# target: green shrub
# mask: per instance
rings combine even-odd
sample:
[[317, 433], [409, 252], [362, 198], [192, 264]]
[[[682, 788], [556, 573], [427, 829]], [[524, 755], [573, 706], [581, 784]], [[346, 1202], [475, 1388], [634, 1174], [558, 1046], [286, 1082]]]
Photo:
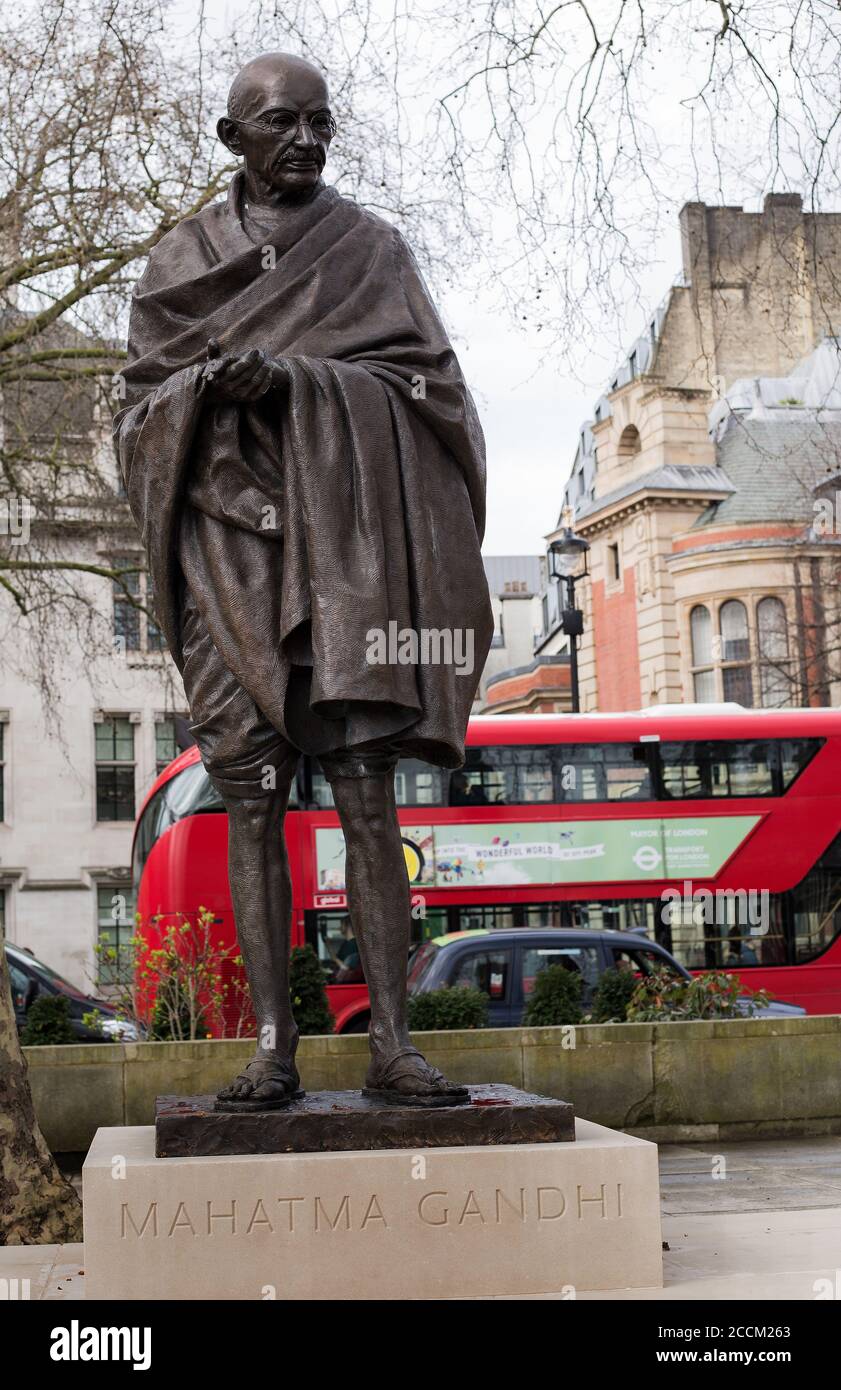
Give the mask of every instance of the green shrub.
[[[745, 989], [738, 977], [724, 972], [712, 972], [687, 980], [664, 967], [655, 970], [648, 976], [638, 982], [627, 1009], [627, 1021], [638, 1022], [741, 1018], [745, 1015], [738, 1001]], [[769, 995], [764, 991], [756, 991], [750, 995], [748, 1010], [751, 1014], [768, 1003]]]
[[571, 1025], [579, 1022], [582, 1017], [581, 997], [582, 987], [582, 978], [580, 974], [569, 971], [562, 965], [552, 965], [541, 970], [537, 975], [524, 1013], [523, 1024], [530, 1027]]
[[62, 1045], [74, 1043], [76, 1039], [70, 1023], [70, 1009], [69, 1000], [63, 995], [40, 994], [32, 1003], [27, 1011], [26, 1022], [21, 1037], [22, 1044], [26, 1046], [45, 1045]]
[[628, 1006], [639, 982], [632, 972], [612, 968], [604, 971], [594, 995], [592, 1007], [593, 1021], [598, 1023], [616, 1021], [622, 1022], [626, 1020]]
[[410, 1029], [417, 1031], [433, 1031], [471, 1029], [478, 1029], [488, 1026], [488, 997], [481, 991], [473, 988], [444, 986], [438, 989], [408, 997], [408, 1016]]
[[334, 1022], [327, 998], [324, 973], [316, 953], [310, 945], [292, 949], [290, 967], [290, 991], [293, 1015], [301, 1035], [317, 1035], [333, 1033]]

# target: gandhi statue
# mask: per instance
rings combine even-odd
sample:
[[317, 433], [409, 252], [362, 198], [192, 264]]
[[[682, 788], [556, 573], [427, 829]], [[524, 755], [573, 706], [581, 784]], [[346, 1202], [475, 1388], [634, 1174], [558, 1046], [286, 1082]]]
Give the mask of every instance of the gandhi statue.
[[[282, 825], [300, 753], [318, 758], [332, 791], [345, 838], [348, 905], [372, 1002], [367, 1095], [400, 1104], [447, 1105], [468, 1099], [412, 1046], [407, 1026], [406, 979], [411, 900], [395, 803], [394, 767], [401, 754], [453, 769], [463, 762], [466, 724], [493, 628], [480, 548], [484, 523], [485, 449], [473, 402], [412, 253], [396, 228], [324, 183], [322, 172], [337, 129], [323, 73], [298, 57], [274, 52], [249, 61], [233, 81], [218, 137], [242, 163], [225, 197], [183, 220], [155, 246], [133, 295], [123, 401], [113, 430], [127, 495], [147, 552], [159, 622], [183, 679], [200, 756], [228, 811], [230, 892], [258, 1029], [256, 1056], [218, 1096], [218, 1108], [277, 1109], [301, 1093], [295, 1058], [298, 1035], [288, 993], [292, 894]], [[445, 660], [372, 660], [392, 622], [400, 633], [470, 632], [475, 656], [472, 672]], [[421, 641], [406, 648], [430, 653], [436, 644]]]

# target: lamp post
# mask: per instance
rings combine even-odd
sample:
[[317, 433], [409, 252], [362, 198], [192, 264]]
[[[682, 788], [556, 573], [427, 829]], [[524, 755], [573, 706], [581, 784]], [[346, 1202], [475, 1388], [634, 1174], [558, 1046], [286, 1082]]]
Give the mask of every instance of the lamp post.
[[580, 713], [580, 701], [577, 648], [577, 640], [583, 632], [583, 612], [575, 606], [575, 586], [578, 581], [587, 576], [589, 544], [584, 538], [575, 534], [572, 525], [572, 511], [568, 507], [563, 513], [564, 529], [560, 535], [550, 542], [548, 552], [549, 570], [551, 577], [559, 583], [565, 582], [565, 606], [561, 608], [561, 630], [569, 637], [571, 680], [572, 712]]

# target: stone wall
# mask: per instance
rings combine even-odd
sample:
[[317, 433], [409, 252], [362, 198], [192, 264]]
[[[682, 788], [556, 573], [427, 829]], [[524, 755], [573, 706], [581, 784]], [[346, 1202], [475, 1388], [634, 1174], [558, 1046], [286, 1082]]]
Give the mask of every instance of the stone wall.
[[[571, 1100], [580, 1117], [662, 1142], [717, 1140], [841, 1132], [841, 1016], [711, 1022], [585, 1026], [577, 1028], [502, 1029], [420, 1034], [415, 1039], [432, 1062], [461, 1083], [499, 1082]], [[151, 1124], [156, 1094], [205, 1094], [225, 1083], [252, 1053], [253, 1043], [230, 1041], [25, 1048], [36, 1109], [48, 1142], [54, 1151], [85, 1151], [99, 1126]], [[303, 1082], [309, 1090], [358, 1088], [363, 1081], [367, 1060], [367, 1039], [361, 1035], [303, 1038], [298, 1056]]]

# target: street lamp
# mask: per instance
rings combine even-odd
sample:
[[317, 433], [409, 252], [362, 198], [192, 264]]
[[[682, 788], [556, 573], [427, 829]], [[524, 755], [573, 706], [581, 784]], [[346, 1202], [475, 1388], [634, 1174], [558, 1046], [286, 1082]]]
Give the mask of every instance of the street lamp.
[[571, 681], [572, 712], [580, 713], [580, 703], [577, 650], [577, 639], [583, 634], [583, 612], [575, 606], [575, 586], [578, 580], [587, 576], [589, 544], [584, 538], [575, 534], [572, 525], [572, 510], [566, 507], [563, 514], [564, 531], [549, 544], [548, 555], [550, 576], [560, 584], [564, 580], [566, 588], [565, 596], [566, 606], [561, 608], [561, 630], [569, 637]]

